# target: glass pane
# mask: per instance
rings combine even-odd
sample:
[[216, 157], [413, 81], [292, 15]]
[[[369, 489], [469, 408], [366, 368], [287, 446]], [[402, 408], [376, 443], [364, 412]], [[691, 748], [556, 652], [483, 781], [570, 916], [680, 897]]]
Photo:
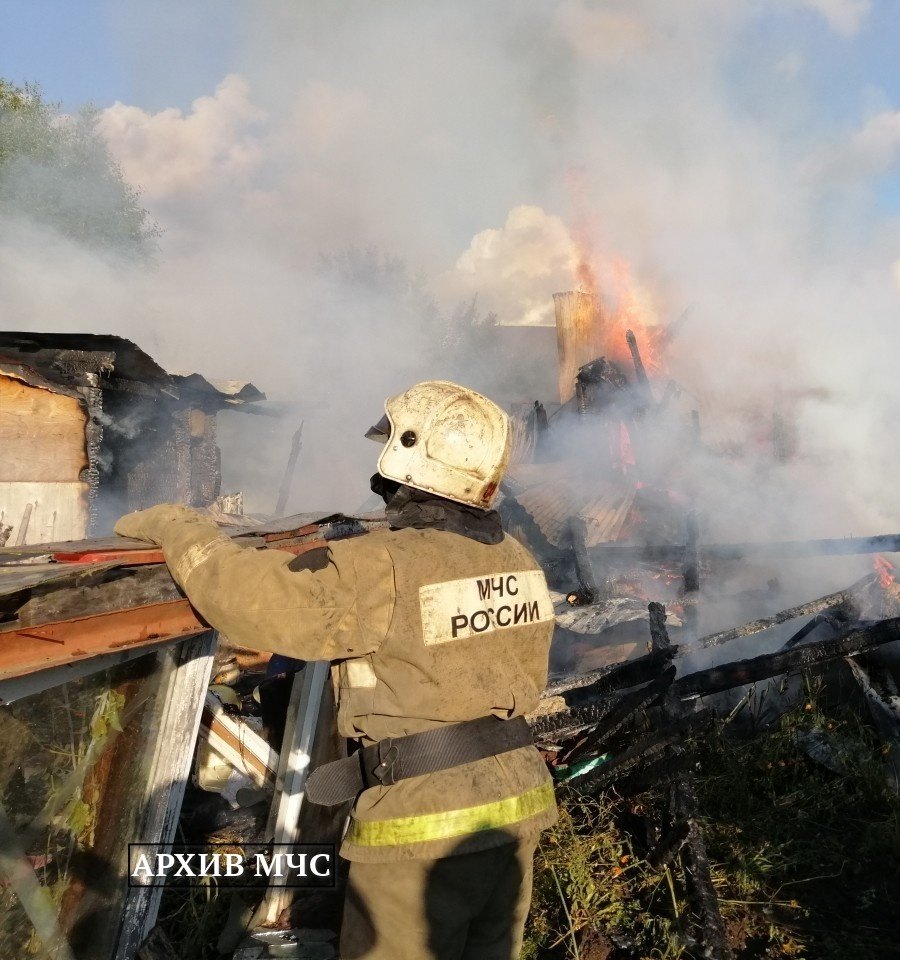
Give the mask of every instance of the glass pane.
[[164, 695], [174, 662], [170, 652], [152, 654], [0, 707], [0, 957], [49, 956], [60, 959], [73, 956], [79, 960], [105, 960], [112, 955], [127, 892], [127, 843], [147, 839], [138, 835]]

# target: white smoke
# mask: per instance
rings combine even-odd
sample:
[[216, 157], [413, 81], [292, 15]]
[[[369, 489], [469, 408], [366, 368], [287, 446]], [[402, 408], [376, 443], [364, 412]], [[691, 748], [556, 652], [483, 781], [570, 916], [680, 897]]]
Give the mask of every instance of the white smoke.
[[[874, 11], [865, 0], [636, 0], [375, 5], [350, 0], [318, 5], [268, 0], [237, 14], [230, 70], [181, 109], [115, 103], [101, 112], [100, 129], [164, 230], [158, 267], [117, 271], [78, 248], [34, 229], [3, 233], [0, 278], [5, 323], [11, 327], [120, 333], [132, 338], [169, 368], [251, 379], [272, 397], [300, 404], [254, 469], [266, 481], [253, 508], [266, 509], [273, 501], [296, 418], [308, 425], [292, 507], [352, 507], [362, 498], [375, 453], [358, 435], [379, 415], [381, 400], [415, 377], [447, 375], [434, 345], [458, 303], [478, 294], [478, 308], [505, 323], [545, 323], [552, 318], [552, 293], [578, 285], [573, 268], [581, 249], [626, 259], [640, 283], [652, 288], [663, 322], [690, 310], [669, 351], [670, 374], [702, 400], [704, 432], [739, 437], [752, 433], [752, 418], [770, 418], [776, 391], [795, 408], [804, 460], [794, 479], [808, 491], [802, 516], [788, 515], [798, 530], [828, 535], [875, 530], [900, 522], [891, 487], [900, 460], [889, 438], [899, 393], [894, 372], [900, 228], [875, 207], [871, 176], [895, 171], [900, 158], [896, 105], [870, 97], [851, 126], [824, 115], [805, 78], [811, 64], [798, 39], [744, 53], [749, 28], [761, 19], [806, 7], [805, 30], [834, 32], [839, 43], [862, 33]], [[162, 42], [140, 34], [148, 13], [128, 1], [119, 18], [125, 50], [141, 46], [142, 81], [148, 87], [167, 70]], [[736, 513], [750, 527], [772, 489], [749, 479]], [[206, 42], [201, 24], [179, 16], [182, 48]], [[155, 4], [154, 17], [176, 16], [178, 4]]]
[[537, 206], [517, 206], [510, 211], [502, 227], [485, 229], [476, 234], [466, 251], [459, 257], [452, 272], [444, 281], [446, 288], [478, 297], [482, 308], [497, 315], [505, 324], [554, 324], [553, 303], [546, 293], [566, 289], [571, 286], [578, 259], [578, 251], [569, 230], [559, 216], [549, 214]]
[[99, 129], [111, 146], [129, 181], [140, 186], [147, 201], [154, 205], [173, 199], [199, 195], [207, 196], [216, 189], [241, 186], [261, 162], [263, 150], [255, 132], [266, 120], [265, 112], [251, 103], [248, 83], [238, 75], [228, 75], [219, 85], [213, 94], [196, 98], [187, 114], [174, 107], [152, 114], [137, 107], [117, 102], [100, 113]]

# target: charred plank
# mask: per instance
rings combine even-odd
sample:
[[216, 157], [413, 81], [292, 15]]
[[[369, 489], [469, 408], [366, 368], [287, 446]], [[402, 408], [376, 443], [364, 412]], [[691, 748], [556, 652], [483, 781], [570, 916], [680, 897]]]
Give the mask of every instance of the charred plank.
[[653, 402], [653, 397], [650, 382], [645, 370], [635, 334], [631, 329], [626, 332], [626, 339], [632, 359], [635, 371], [636, 380], [638, 385], [641, 401], [649, 408]]
[[751, 621], [740, 626], [710, 634], [699, 639], [698, 644], [704, 648], [719, 645], [741, 637], [752, 635], [797, 618], [814, 615], [833, 607], [855, 607], [857, 595], [873, 583], [877, 575], [870, 574], [845, 589], [781, 611], [769, 617]]
[[676, 671], [674, 667], [670, 667], [663, 675], [638, 690], [626, 694], [617, 701], [606, 717], [591, 730], [559, 760], [566, 763], [572, 763], [593, 753], [599, 753], [603, 745], [619, 732], [637, 711], [644, 709], [656, 702], [663, 696], [674, 679]]
[[17, 612], [17, 626], [31, 626], [80, 617], [87, 617], [130, 608], [150, 605], [183, 599], [184, 595], [174, 582], [166, 566], [151, 566], [140, 568], [127, 568], [127, 573], [116, 578], [83, 586], [34, 591], [31, 597]]
[[[544, 695], [548, 697], [569, 694], [566, 699], [572, 706], [579, 706], [604, 693], [636, 686], [658, 677], [669, 665], [678, 649], [677, 645], [673, 645], [668, 649], [653, 652], [644, 656], [583, 674], [562, 678], [549, 684]], [[585, 641], [585, 635], [557, 627], [557, 636], [573, 641]]]
[[671, 807], [673, 819], [687, 823], [688, 829], [681, 855], [689, 897], [699, 918], [699, 931], [703, 957], [712, 960], [727, 960], [733, 955], [727, 943], [726, 933], [714, 887], [704, 836], [698, 821], [698, 805], [692, 776], [687, 772], [681, 772], [674, 777], [671, 788]]
[[682, 699], [708, 695], [797, 670], [807, 669], [829, 661], [900, 639], [900, 617], [882, 621], [856, 623], [841, 633], [838, 637], [729, 664], [706, 669], [678, 679], [673, 686], [674, 693]]
[[598, 769], [583, 773], [571, 779], [570, 784], [579, 792], [588, 795], [600, 792], [622, 777], [666, 756], [668, 748], [674, 746], [680, 741], [682, 734], [677, 730], [668, 730], [662, 733], [656, 732], [640, 739], [625, 751]]
[[580, 605], [591, 604], [600, 599], [601, 595], [586, 546], [586, 525], [584, 519], [578, 516], [569, 517], [567, 525], [567, 537], [571, 548], [578, 585], [578, 591], [570, 595], [570, 601]]

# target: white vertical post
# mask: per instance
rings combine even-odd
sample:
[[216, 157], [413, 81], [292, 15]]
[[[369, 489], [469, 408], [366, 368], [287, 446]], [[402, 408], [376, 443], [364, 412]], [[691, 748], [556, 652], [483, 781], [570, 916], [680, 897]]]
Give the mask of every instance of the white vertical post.
[[[147, 804], [136, 841], [171, 844], [174, 839], [208, 685], [210, 680], [218, 634], [211, 631], [181, 643], [176, 653], [177, 664], [160, 696], [163, 700], [158, 736], [149, 770], [145, 796]], [[155, 924], [162, 894], [162, 887], [134, 887], [128, 891], [114, 960], [132, 960]]]
[[[307, 662], [302, 672], [295, 675], [288, 705], [285, 732], [280, 753], [274, 800], [266, 833], [276, 843], [293, 843], [298, 841], [300, 815], [323, 696], [331, 665], [323, 661]], [[283, 886], [284, 878], [273, 877], [265, 898], [255, 917], [260, 923], [273, 923], [291, 900], [291, 891]]]

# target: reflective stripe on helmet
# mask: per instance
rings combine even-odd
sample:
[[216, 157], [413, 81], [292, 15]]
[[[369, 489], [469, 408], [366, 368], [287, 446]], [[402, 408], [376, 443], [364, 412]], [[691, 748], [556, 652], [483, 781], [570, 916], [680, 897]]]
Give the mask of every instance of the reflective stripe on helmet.
[[462, 835], [500, 828], [528, 819], [555, 807], [553, 783], [547, 782], [520, 795], [481, 805], [450, 811], [378, 821], [359, 821], [353, 817], [345, 839], [348, 843], [371, 847], [398, 845], [453, 838]]

